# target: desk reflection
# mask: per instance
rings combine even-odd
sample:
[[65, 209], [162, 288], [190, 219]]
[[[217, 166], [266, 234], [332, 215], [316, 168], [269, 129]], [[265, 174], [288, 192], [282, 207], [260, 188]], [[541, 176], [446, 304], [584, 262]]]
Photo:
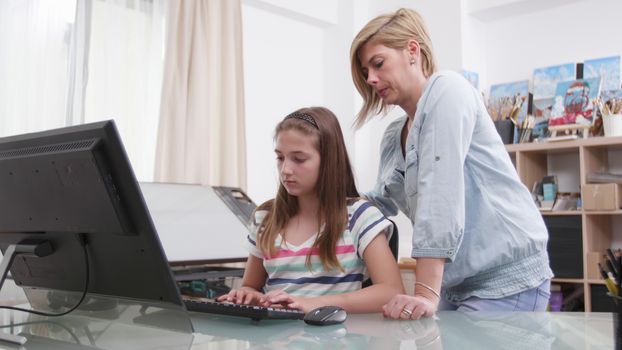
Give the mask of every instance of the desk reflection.
[[523, 312], [505, 313], [483, 312], [462, 312], [448, 311], [439, 313], [441, 333], [444, 342], [450, 350], [454, 348], [473, 349], [496, 349], [507, 348], [511, 345], [511, 349], [549, 350], [556, 339], [551, 330], [551, 313], [532, 313]]
[[208, 343], [211, 347], [216, 343], [222, 343], [216, 348], [240, 348], [227, 343], [234, 339], [248, 344], [241, 348], [256, 349], [377, 349], [381, 350], [408, 349], [419, 349], [434, 350], [443, 349], [442, 345], [438, 323], [435, 317], [412, 321], [400, 321], [384, 319], [381, 314], [350, 315], [344, 324], [328, 326], [316, 326], [308, 325], [300, 321], [287, 321], [265, 320], [257, 322], [224, 316], [193, 314], [193, 322], [196, 333], [193, 347], [199, 348]]
[[0, 331], [26, 337], [27, 341], [22, 347], [7, 343], [0, 343], [0, 349], [158, 349], [187, 350], [191, 347], [193, 339], [191, 324], [186, 311], [180, 308], [174, 309], [158, 305], [116, 300], [113, 304], [103, 298], [90, 297], [88, 305], [103, 306], [95, 311], [88, 308], [80, 309], [61, 317], [47, 317], [22, 313], [14, 313], [0, 321]]

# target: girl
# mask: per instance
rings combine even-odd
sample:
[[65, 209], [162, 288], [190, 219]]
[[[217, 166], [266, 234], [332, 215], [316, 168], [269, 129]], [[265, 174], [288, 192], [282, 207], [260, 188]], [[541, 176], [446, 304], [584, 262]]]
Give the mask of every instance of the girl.
[[[241, 288], [219, 298], [220, 301], [267, 306], [277, 304], [307, 312], [320, 306], [331, 305], [339, 306], [350, 312], [380, 312], [383, 305], [396, 295], [404, 292], [397, 264], [387, 243], [392, 231], [392, 225], [377, 208], [359, 198], [338, 120], [332, 112], [322, 106], [301, 109], [289, 115], [277, 125], [275, 135], [277, 162], [280, 184], [276, 197], [259, 206], [255, 212], [256, 230], [248, 236], [250, 254], [247, 263]], [[369, 273], [373, 286], [361, 289], [362, 283]]]

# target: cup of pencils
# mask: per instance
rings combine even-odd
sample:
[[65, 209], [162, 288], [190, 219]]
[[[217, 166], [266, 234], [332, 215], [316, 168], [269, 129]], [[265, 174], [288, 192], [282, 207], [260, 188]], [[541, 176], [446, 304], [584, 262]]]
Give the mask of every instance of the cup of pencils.
[[622, 99], [613, 98], [604, 103], [600, 100], [598, 101], [603, 121], [604, 136], [608, 137], [617, 136], [622, 136]]
[[618, 349], [622, 350], [622, 273], [622, 250], [618, 249], [615, 253], [612, 249], [607, 249], [606, 267], [602, 266], [599, 262], [598, 266], [601, 274], [605, 281], [605, 285], [608, 291], [608, 295], [612, 298], [614, 303], [613, 314], [615, 349]]

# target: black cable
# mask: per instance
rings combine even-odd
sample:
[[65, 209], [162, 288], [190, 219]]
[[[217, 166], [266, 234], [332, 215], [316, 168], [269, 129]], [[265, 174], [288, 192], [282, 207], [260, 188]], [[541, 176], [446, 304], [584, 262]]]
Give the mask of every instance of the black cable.
[[86, 273], [85, 280], [85, 286], [81, 297], [77, 304], [70, 309], [64, 312], [56, 314], [33, 310], [25, 309], [17, 307], [7, 306], [0, 306], [0, 309], [7, 309], [17, 311], [25, 312], [42, 316], [55, 317], [62, 316], [68, 314], [76, 309], [81, 305], [85, 298], [88, 291], [90, 273], [89, 272], [89, 256], [87, 247], [88, 243], [85, 234], [78, 234], [78, 240], [83, 248], [85, 260]]

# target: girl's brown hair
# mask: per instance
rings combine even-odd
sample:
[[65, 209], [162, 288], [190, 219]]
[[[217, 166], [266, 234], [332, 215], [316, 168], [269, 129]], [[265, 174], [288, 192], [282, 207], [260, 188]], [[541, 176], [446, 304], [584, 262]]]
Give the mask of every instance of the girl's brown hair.
[[358, 56], [360, 48], [370, 42], [378, 43], [394, 49], [405, 49], [409, 40], [413, 39], [417, 41], [420, 47], [422, 71], [425, 77], [429, 77], [436, 71], [436, 67], [431, 40], [422, 17], [414, 10], [401, 8], [394, 13], [378, 16], [365, 25], [353, 40], [350, 51], [351, 71], [354, 84], [364, 100], [363, 105], [356, 118], [355, 127], [360, 127], [368, 120], [370, 116], [386, 112], [388, 107], [366, 82], [366, 78], [362, 70], [361, 63]]
[[[315, 189], [320, 205], [318, 219], [318, 225], [321, 229], [311, 249], [319, 248], [320, 259], [325, 270], [336, 268], [343, 269], [336, 256], [336, 245], [346, 228], [348, 215], [346, 202], [349, 197], [359, 197], [339, 122], [335, 116], [328, 108], [318, 107], [301, 108], [290, 115], [310, 116], [312, 120], [303, 117], [286, 118], [277, 125], [275, 132], [275, 140], [281, 132], [287, 130], [296, 130], [306, 135], [315, 137], [316, 147], [320, 155], [320, 165], [319, 174]], [[258, 241], [259, 247], [268, 257], [276, 254], [275, 240], [289, 221], [299, 211], [297, 197], [290, 195], [281, 183], [275, 198], [260, 205], [256, 210], [266, 210], [267, 214], [263, 220], [258, 230]], [[306, 264], [310, 268], [310, 255], [307, 255]]]

